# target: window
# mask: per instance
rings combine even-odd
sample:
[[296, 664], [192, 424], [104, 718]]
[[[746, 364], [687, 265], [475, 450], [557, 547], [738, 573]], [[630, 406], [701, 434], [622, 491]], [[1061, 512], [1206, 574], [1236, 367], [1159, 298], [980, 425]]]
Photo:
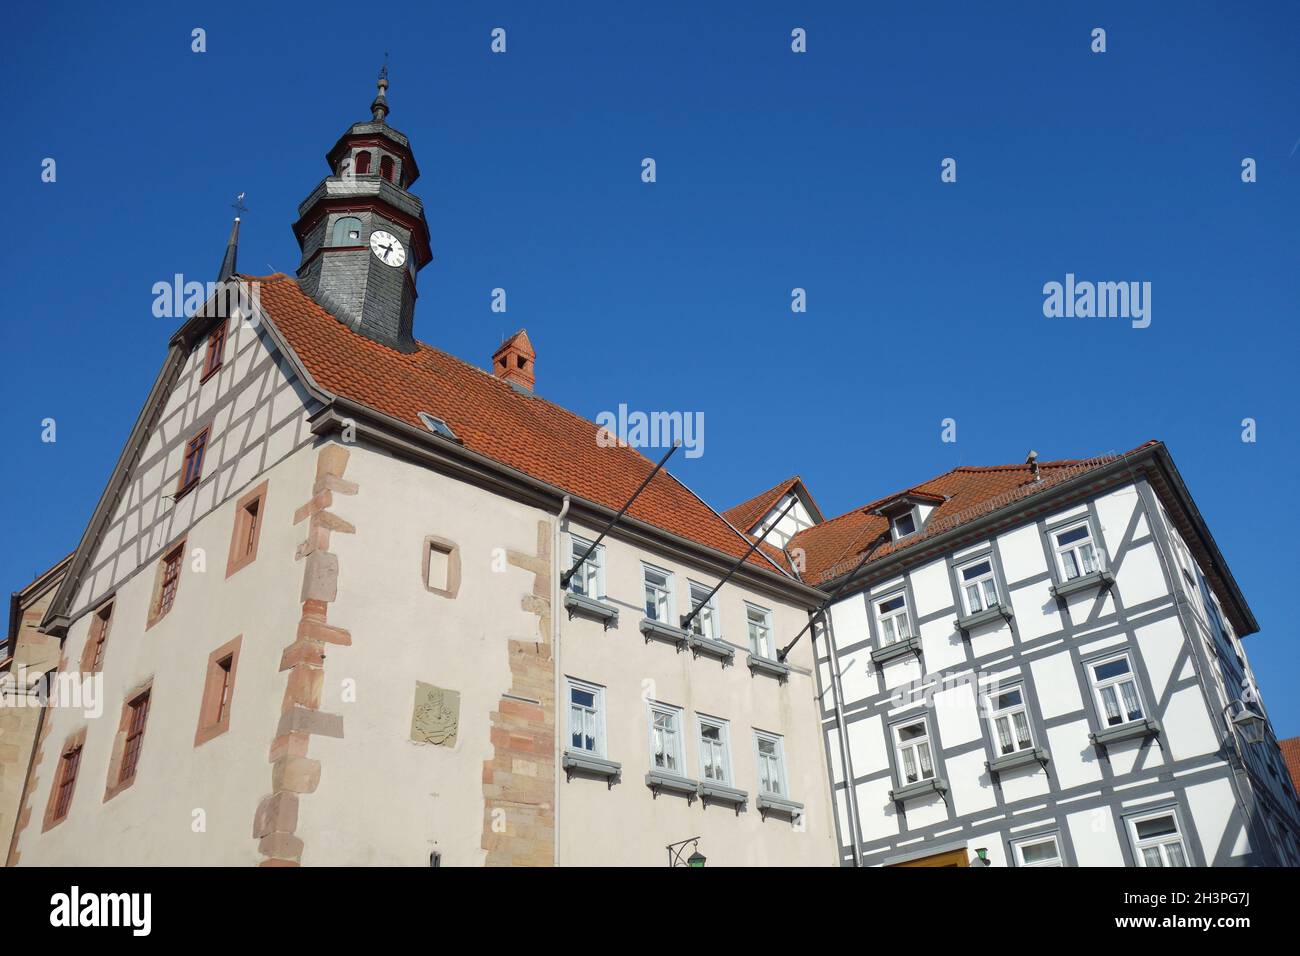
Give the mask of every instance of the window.
[[1089, 668], [1101, 715], [1107, 727], [1142, 719], [1145, 715], [1130, 661], [1126, 654], [1102, 662], [1090, 664]]
[[1146, 867], [1187, 867], [1184, 844], [1181, 837], [1176, 814], [1172, 810], [1129, 819], [1129, 827], [1139, 865]]
[[194, 746], [199, 746], [229, 729], [237, 666], [242, 639], [241, 635], [216, 650], [209, 656]]
[[393, 160], [390, 156], [382, 155], [380, 161], [380, 174], [382, 178], [391, 182], [394, 178], [395, 165]]
[[111, 627], [114, 604], [110, 601], [96, 611], [92, 617], [86, 646], [83, 653], [81, 669], [83, 673], [97, 673], [101, 671], [108, 637]]
[[567, 682], [569, 699], [569, 748], [576, 751], [584, 751], [603, 758], [606, 753], [604, 722], [604, 688], [570, 678]]
[[1101, 570], [1098, 555], [1093, 543], [1090, 526], [1085, 522], [1064, 530], [1053, 532], [1053, 539], [1061, 573], [1066, 581]]
[[905, 785], [933, 779], [935, 775], [928, 735], [927, 725], [924, 718], [896, 725], [894, 731], [901, 783]]
[[986, 558], [960, 568], [958, 573], [967, 614], [975, 614], [1000, 604], [999, 597], [991, 558]]
[[461, 559], [459, 547], [453, 542], [436, 536], [425, 536], [423, 545], [422, 568], [422, 579], [426, 590], [446, 598], [456, 598], [461, 580]]
[[699, 717], [701, 780], [727, 785], [731, 783], [732, 778], [730, 766], [728, 722], [706, 717]]
[[61, 820], [66, 817], [69, 810], [80, 764], [83, 746], [79, 743], [66, 751], [62, 756], [61, 761], [55, 808], [53, 816], [54, 821]]
[[646, 619], [668, 624], [672, 624], [672, 577], [670, 573], [650, 565], [643, 565], [644, 601]]
[[354, 165], [355, 175], [362, 175], [370, 173], [371, 159], [371, 153], [368, 151], [361, 151], [356, 154]]
[[143, 738], [149, 710], [151, 691], [146, 691], [128, 703], [128, 727], [118, 781], [122, 783], [134, 779], [142, 746]]
[[[570, 591], [594, 599], [601, 599], [604, 595], [604, 546], [598, 546], [574, 573], [569, 582]], [[591, 547], [593, 543], [571, 534], [571, 562], [577, 562]]]
[[650, 710], [651, 722], [651, 769], [673, 774], [683, 775], [684, 760], [681, 733], [681, 713], [678, 709], [652, 703]]
[[772, 626], [770, 610], [746, 603], [747, 626], [750, 649], [755, 656], [770, 659], [776, 659], [772, 647]]
[[190, 439], [186, 446], [177, 493], [177, 497], [185, 493], [195, 486], [201, 478], [203, 465], [210, 429], [206, 427]]
[[185, 545], [183, 541], [165, 555], [161, 560], [158, 569], [155, 587], [155, 592], [147, 626], [151, 626], [168, 613], [173, 605], [178, 588]]
[[336, 220], [333, 227], [330, 246], [350, 246], [363, 245], [362, 238], [362, 221], [356, 217], [346, 216]]
[[1057, 837], [1052, 835], [1029, 838], [1014, 843], [1013, 847], [1016, 865], [1024, 867], [1061, 867], [1063, 863], [1060, 853]]
[[783, 741], [780, 736], [761, 731], [755, 731], [758, 768], [758, 779], [760, 793], [781, 797], [787, 795], [787, 782], [784, 762]]
[[427, 429], [436, 434], [453, 441], [460, 442], [460, 440], [446, 421], [423, 411], [418, 413], [418, 416]]
[[225, 346], [227, 334], [227, 320], [222, 318], [209, 334], [204, 364], [202, 379], [206, 379], [218, 370], [223, 364]]
[[989, 698], [990, 718], [993, 730], [994, 745], [999, 757], [1034, 747], [1022, 687], [1015, 687], [990, 694]]
[[905, 594], [900, 593], [877, 602], [877, 621], [880, 634], [880, 642], [882, 647], [911, 637]]
[[917, 530], [915, 514], [912, 510], [905, 513], [894, 518], [893, 525], [894, 533], [897, 540], [914, 534]]
[[710, 597], [711, 588], [691, 581], [690, 586], [691, 606], [693, 611], [698, 607], [700, 612], [692, 618], [691, 629], [696, 635], [713, 640], [720, 640], [720, 631], [716, 603], [716, 594]]
[[228, 558], [226, 577], [229, 577], [255, 560], [265, 516], [265, 504], [268, 482], [264, 481], [239, 499], [236, 504], [234, 525]]

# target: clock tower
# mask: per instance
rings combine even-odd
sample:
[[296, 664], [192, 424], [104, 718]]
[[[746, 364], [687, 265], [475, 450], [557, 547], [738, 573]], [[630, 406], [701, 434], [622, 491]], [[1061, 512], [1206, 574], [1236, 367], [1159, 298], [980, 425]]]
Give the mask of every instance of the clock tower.
[[372, 119], [352, 124], [325, 156], [330, 172], [299, 206], [299, 218], [293, 228], [303, 254], [297, 272], [300, 287], [340, 321], [360, 333], [399, 351], [414, 351], [413, 323], [417, 272], [431, 260], [429, 232], [421, 201], [408, 190], [420, 174], [407, 137], [387, 124], [387, 67], [380, 72], [377, 95], [371, 105]]

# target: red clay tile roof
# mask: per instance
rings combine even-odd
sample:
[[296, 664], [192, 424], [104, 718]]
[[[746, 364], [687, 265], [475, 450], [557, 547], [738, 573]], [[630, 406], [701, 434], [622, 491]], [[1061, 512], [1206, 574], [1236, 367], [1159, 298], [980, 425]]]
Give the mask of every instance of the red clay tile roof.
[[723, 512], [723, 517], [741, 531], [747, 532], [756, 525], [761, 518], [769, 512], [772, 508], [794, 485], [801, 481], [797, 475], [780, 482], [775, 486]]
[[1041, 481], [1033, 482], [1029, 464], [981, 467], [962, 466], [912, 488], [907, 492], [891, 495], [799, 532], [791, 541], [788, 549], [802, 548], [805, 553], [804, 581], [815, 586], [824, 584], [853, 569], [874, 542], [888, 533], [888, 519], [871, 513], [874, 508], [909, 493], [945, 499], [930, 514], [922, 532], [897, 543], [885, 543], [873, 554], [874, 561], [1024, 498], [1041, 492], [1123, 457], [1114, 455], [1082, 460], [1065, 460], [1039, 463]]
[[[655, 465], [632, 447], [601, 447], [597, 442], [598, 426], [540, 397], [525, 395], [481, 369], [420, 342], [413, 353], [400, 353], [350, 330], [306, 295], [289, 276], [277, 274], [259, 279], [261, 305], [319, 386], [423, 430], [418, 413], [424, 411], [447, 422], [465, 447], [572, 494], [614, 510], [621, 508]], [[628, 511], [630, 516], [738, 559], [751, 542], [665, 470], [658, 473]], [[749, 563], [773, 572], [772, 564], [755, 552]]]
[[1300, 792], [1300, 737], [1294, 737], [1283, 740], [1279, 740], [1279, 745], [1283, 758], [1291, 777], [1295, 789]]

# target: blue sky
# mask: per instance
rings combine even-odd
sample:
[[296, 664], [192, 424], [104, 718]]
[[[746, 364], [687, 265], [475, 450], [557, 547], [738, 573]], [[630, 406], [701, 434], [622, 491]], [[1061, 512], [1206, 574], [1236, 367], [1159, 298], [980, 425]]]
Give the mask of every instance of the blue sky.
[[[961, 465], [1020, 461], [1032, 447], [1046, 460], [1126, 450], [1153, 436], [1166, 441], [1262, 626], [1246, 643], [1280, 737], [1300, 733], [1293, 598], [1296, 480], [1296, 219], [1300, 166], [1295, 3], [1216, 9], [1207, 4], [937, 4], [775, 3], [226, 4], [22, 5], [11, 11], [0, 68], [11, 118], [1, 159], [15, 240], [0, 246], [0, 267], [10, 294], [0, 332], [0, 393], [11, 438], [0, 488], [10, 507], [0, 586], [14, 591], [75, 545], [163, 357], [173, 322], [152, 317], [152, 283], [172, 277], [214, 278], [237, 191], [248, 193], [239, 267], [246, 272], [295, 271], [295, 206], [326, 173], [322, 155], [349, 123], [365, 117], [384, 49], [391, 51], [390, 121], [414, 141], [436, 260], [420, 274], [419, 338], [483, 365], [503, 335], [525, 325], [538, 351], [539, 392], [590, 417], [619, 406], [705, 413], [705, 455], [676, 462], [674, 472], [719, 509], [798, 472], [829, 515]], [[1122, 319], [1045, 319], [1042, 285], [1065, 277], [1152, 282], [1152, 325], [1138, 330]], [[489, 30], [507, 29], [507, 54], [489, 53]], [[489, 311], [492, 288], [507, 289], [509, 314]], [[808, 54], [790, 52], [791, 28], [807, 29]], [[790, 312], [791, 288], [807, 289], [808, 312]], [[1240, 182], [1242, 158], [1257, 159], [1258, 183]], [[940, 183], [942, 158], [957, 159], [957, 183]], [[1090, 52], [1090, 30], [1107, 29], [1107, 53]], [[957, 443], [940, 442], [940, 421], [957, 419]], [[57, 183], [40, 182], [43, 158], [57, 159]], [[207, 30], [207, 53], [191, 53], [192, 28]], [[39, 441], [45, 417], [57, 419], [57, 443]], [[639, 180], [645, 156], [657, 160], [657, 183]], [[1241, 442], [1244, 417], [1258, 421], [1258, 442]]]

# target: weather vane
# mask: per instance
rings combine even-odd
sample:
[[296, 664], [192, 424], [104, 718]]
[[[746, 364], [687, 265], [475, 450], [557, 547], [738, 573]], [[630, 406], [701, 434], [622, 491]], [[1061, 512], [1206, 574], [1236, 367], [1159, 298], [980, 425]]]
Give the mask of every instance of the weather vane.
[[246, 194], [243, 191], [236, 196], [235, 201], [230, 205], [241, 215], [247, 211], [247, 207], [242, 203]]
[[388, 76], [388, 67], [389, 51], [385, 50], [384, 53], [384, 63], [379, 73], [379, 79], [383, 80], [387, 80]]

